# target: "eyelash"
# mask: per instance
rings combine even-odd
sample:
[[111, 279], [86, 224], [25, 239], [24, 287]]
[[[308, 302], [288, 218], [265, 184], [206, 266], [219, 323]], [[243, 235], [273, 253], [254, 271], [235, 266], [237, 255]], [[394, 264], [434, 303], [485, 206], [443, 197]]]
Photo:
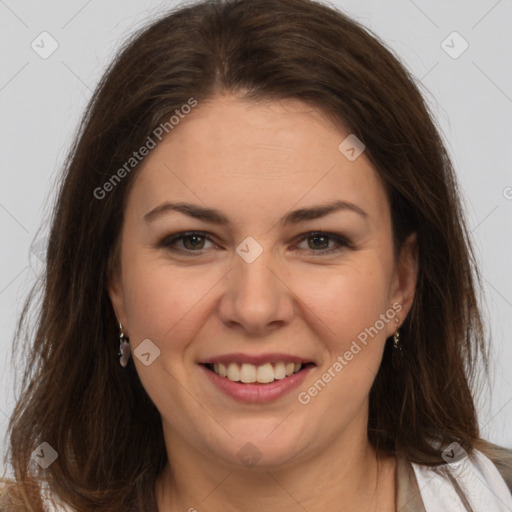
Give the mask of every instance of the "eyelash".
[[[215, 243], [208, 235], [207, 233], [199, 231], [192, 231], [188, 232], [183, 232], [165, 238], [158, 246], [175, 252], [192, 256], [193, 257], [202, 255], [205, 249], [195, 251], [186, 249], [179, 249], [174, 246], [175, 243], [179, 241], [193, 236], [197, 236], [205, 239], [213, 243]], [[309, 249], [310, 252], [315, 253], [320, 256], [338, 252], [344, 248], [353, 249], [352, 244], [344, 237], [332, 233], [315, 231], [306, 233], [298, 240], [299, 243], [313, 237], [320, 237], [327, 238], [337, 243], [339, 247], [328, 248], [330, 249], [315, 250]], [[298, 249], [301, 250], [309, 250], [307, 249]], [[193, 256], [191, 253], [195, 253]]]

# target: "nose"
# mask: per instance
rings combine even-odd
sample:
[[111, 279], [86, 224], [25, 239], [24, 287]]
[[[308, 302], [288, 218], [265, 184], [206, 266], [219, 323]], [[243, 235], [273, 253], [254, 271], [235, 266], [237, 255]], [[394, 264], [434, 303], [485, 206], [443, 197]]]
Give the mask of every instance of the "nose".
[[279, 265], [271, 250], [264, 250], [258, 258], [250, 263], [235, 254], [234, 267], [228, 274], [225, 281], [225, 289], [219, 303], [218, 312], [223, 322], [231, 328], [237, 328], [246, 334], [262, 335], [284, 326], [290, 322], [294, 313], [294, 296], [283, 267]]

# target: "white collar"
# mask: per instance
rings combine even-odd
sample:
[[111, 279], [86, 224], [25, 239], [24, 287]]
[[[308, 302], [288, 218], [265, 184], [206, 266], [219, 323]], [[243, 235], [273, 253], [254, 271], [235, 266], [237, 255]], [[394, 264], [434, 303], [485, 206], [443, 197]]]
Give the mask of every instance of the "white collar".
[[[474, 512], [512, 512], [512, 496], [503, 478], [492, 461], [480, 451], [473, 449], [472, 454], [438, 467], [433, 467], [412, 463], [419, 488], [426, 512], [439, 512], [443, 511], [458, 512], [466, 512], [470, 510]], [[472, 507], [467, 508], [465, 501]]]

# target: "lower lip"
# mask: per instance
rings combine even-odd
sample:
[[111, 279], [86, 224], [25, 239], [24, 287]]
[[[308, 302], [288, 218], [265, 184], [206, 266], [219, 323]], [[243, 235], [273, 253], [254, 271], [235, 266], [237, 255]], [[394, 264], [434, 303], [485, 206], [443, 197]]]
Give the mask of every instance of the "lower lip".
[[275, 380], [271, 383], [267, 384], [254, 383], [246, 384], [239, 382], [234, 382], [225, 377], [220, 376], [203, 365], [200, 365], [206, 375], [215, 386], [227, 395], [236, 400], [247, 403], [263, 403], [275, 400], [287, 394], [300, 385], [304, 380], [314, 365], [308, 366], [297, 373], [279, 380]]

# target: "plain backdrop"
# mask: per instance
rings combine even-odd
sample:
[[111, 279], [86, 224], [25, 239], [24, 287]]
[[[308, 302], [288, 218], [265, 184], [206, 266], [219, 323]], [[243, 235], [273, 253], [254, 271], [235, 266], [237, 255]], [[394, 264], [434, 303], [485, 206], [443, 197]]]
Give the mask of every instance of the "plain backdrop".
[[[510, 269], [512, 258], [512, 177], [510, 160], [512, 108], [512, 2], [508, 0], [373, 0], [338, 0], [331, 3], [375, 32], [395, 53], [415, 77], [435, 116], [454, 163], [484, 279], [485, 316], [493, 349], [491, 391], [484, 395], [478, 406], [483, 437], [512, 448], [512, 384], [510, 374], [512, 359], [512, 273]], [[54, 198], [55, 182], [83, 111], [100, 77], [121, 43], [135, 30], [162, 12], [175, 7], [178, 3], [143, 0], [65, 0], [56, 1], [0, 0], [0, 146], [0, 231], [2, 238], [0, 276], [0, 440], [4, 440], [8, 420], [15, 400], [14, 373], [10, 358], [13, 333], [23, 301], [42, 266], [47, 226], [44, 222]]]

